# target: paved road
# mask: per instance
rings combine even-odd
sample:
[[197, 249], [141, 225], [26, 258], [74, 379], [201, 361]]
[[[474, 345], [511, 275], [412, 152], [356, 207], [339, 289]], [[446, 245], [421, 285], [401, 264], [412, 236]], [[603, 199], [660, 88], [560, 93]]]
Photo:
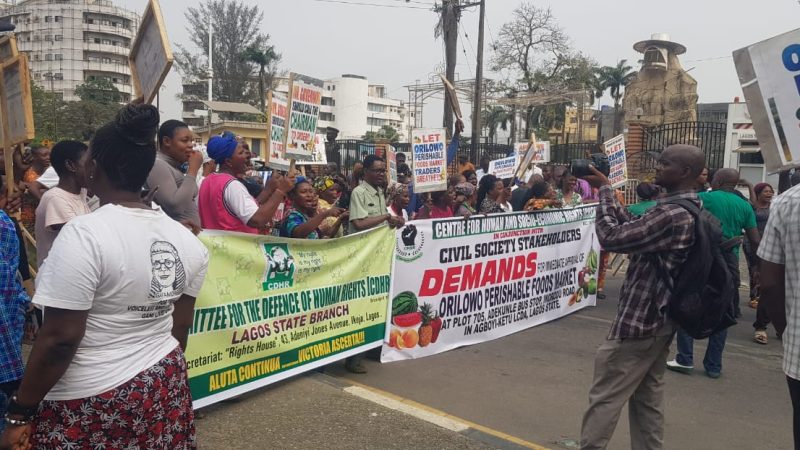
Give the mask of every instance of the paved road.
[[[369, 374], [355, 375], [344, 372], [340, 366], [330, 369], [329, 373], [405, 397], [470, 421], [552, 448], [568, 448], [579, 436], [581, 416], [586, 406], [592, 376], [594, 351], [605, 337], [616, 309], [616, 299], [621, 280], [617, 278], [609, 282], [609, 298], [598, 305], [568, 317], [497, 340], [417, 360], [385, 364], [369, 361]], [[723, 362], [723, 376], [716, 380], [706, 378], [701, 369], [690, 376], [669, 372], [666, 376], [666, 420], [665, 443], [667, 449], [791, 449], [791, 412], [786, 385], [781, 370], [781, 348], [771, 329], [770, 343], [764, 347], [751, 342], [755, 311], [743, 305], [744, 318], [730, 332]], [[630, 449], [627, 414], [625, 410], [609, 449]], [[705, 345], [699, 342], [696, 346], [696, 360], [701, 361]]]

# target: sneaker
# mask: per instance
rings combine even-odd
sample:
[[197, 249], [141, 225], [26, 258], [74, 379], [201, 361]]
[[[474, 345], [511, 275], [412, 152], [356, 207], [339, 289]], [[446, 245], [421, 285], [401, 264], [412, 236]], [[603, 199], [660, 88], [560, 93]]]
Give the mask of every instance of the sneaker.
[[708, 377], [712, 379], [716, 379], [720, 378], [721, 374], [720, 372], [706, 370], [706, 372], [705, 372]]
[[359, 374], [363, 374], [367, 373], [367, 370], [365, 366], [359, 361], [360, 362], [352, 363], [346, 363], [345, 366], [346, 370], [347, 370], [352, 373]]
[[683, 365], [679, 363], [675, 360], [671, 360], [666, 363], [666, 368], [673, 371], [686, 374], [690, 374], [694, 368], [693, 366], [689, 366]]

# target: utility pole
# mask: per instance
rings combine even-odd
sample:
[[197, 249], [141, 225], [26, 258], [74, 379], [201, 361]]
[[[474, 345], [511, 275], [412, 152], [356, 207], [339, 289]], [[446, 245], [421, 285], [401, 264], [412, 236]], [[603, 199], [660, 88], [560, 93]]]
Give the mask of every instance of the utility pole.
[[483, 80], [484, 39], [485, 5], [485, 0], [480, 0], [479, 25], [478, 42], [475, 87], [472, 116], [471, 151], [471, 160], [478, 163], [478, 146], [481, 133], [481, 117], [482, 109], [481, 100]]
[[[211, 13], [209, 9], [208, 26], [209, 33], [208, 54], [208, 68], [207, 72], [208, 86], [208, 100], [209, 102], [213, 101], [213, 25]], [[211, 139], [212, 117], [213, 111], [209, 105], [208, 110], [208, 139]]]
[[[457, 61], [457, 46], [459, 19], [461, 12], [459, 4], [461, 0], [443, 0], [441, 8], [441, 21], [442, 27], [441, 31], [445, 46], [446, 79], [455, 86], [455, 72]], [[452, 102], [448, 95], [445, 96], [443, 115], [443, 125], [445, 128], [448, 139], [452, 137], [453, 123], [453, 119]]]

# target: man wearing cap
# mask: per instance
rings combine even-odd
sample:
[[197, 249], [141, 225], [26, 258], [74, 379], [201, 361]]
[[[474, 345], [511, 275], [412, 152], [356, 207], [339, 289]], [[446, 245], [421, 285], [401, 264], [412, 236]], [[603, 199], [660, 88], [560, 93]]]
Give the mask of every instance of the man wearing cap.
[[293, 177], [286, 177], [276, 174], [270, 180], [265, 195], [259, 196], [264, 202], [260, 204], [254, 199], [243, 184], [236, 180], [247, 171], [248, 159], [247, 154], [240, 141], [231, 135], [211, 137], [207, 145], [208, 156], [215, 161], [219, 168], [219, 172], [210, 174], [204, 178], [198, 197], [200, 218], [203, 229], [234, 231], [257, 234], [271, 226], [274, 215], [286, 194], [295, 184]]

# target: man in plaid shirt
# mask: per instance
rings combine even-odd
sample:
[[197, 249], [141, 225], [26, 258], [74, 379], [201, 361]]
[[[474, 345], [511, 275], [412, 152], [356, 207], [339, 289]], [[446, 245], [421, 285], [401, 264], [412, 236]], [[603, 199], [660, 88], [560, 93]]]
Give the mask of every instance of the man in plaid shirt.
[[779, 336], [783, 336], [784, 355], [783, 368], [786, 375], [793, 409], [794, 448], [800, 448], [800, 254], [798, 250], [800, 243], [800, 186], [796, 186], [773, 199], [770, 215], [757, 253], [760, 258], [761, 294], [761, 301], [765, 302], [768, 313]]
[[[0, 210], [0, 417], [4, 417], [8, 399], [17, 388], [22, 377], [24, 368], [22, 357], [22, 340], [26, 313], [30, 301], [17, 274], [19, 255], [19, 243], [14, 224], [4, 210]], [[0, 421], [0, 431], [4, 429], [5, 421]]]
[[698, 147], [674, 144], [663, 151], [658, 162], [655, 182], [666, 190], [667, 194], [651, 209], [641, 217], [634, 217], [619, 203], [606, 176], [592, 167], [593, 174], [584, 178], [599, 189], [600, 199], [596, 219], [596, 228], [599, 241], [604, 250], [630, 255], [630, 263], [620, 295], [617, 315], [613, 322], [607, 339], [597, 350], [593, 384], [589, 394], [590, 404], [583, 418], [581, 441], [581, 449], [605, 449], [612, 436], [624, 403], [629, 402], [629, 414], [631, 449], [662, 449], [663, 431], [663, 377], [668, 353], [676, 328], [666, 313], [671, 294], [660, 273], [665, 267], [675, 279], [694, 242], [695, 220], [683, 207], [667, 202], [678, 199], [688, 199], [700, 204], [694, 189], [695, 180], [705, 165], [705, 156]]

